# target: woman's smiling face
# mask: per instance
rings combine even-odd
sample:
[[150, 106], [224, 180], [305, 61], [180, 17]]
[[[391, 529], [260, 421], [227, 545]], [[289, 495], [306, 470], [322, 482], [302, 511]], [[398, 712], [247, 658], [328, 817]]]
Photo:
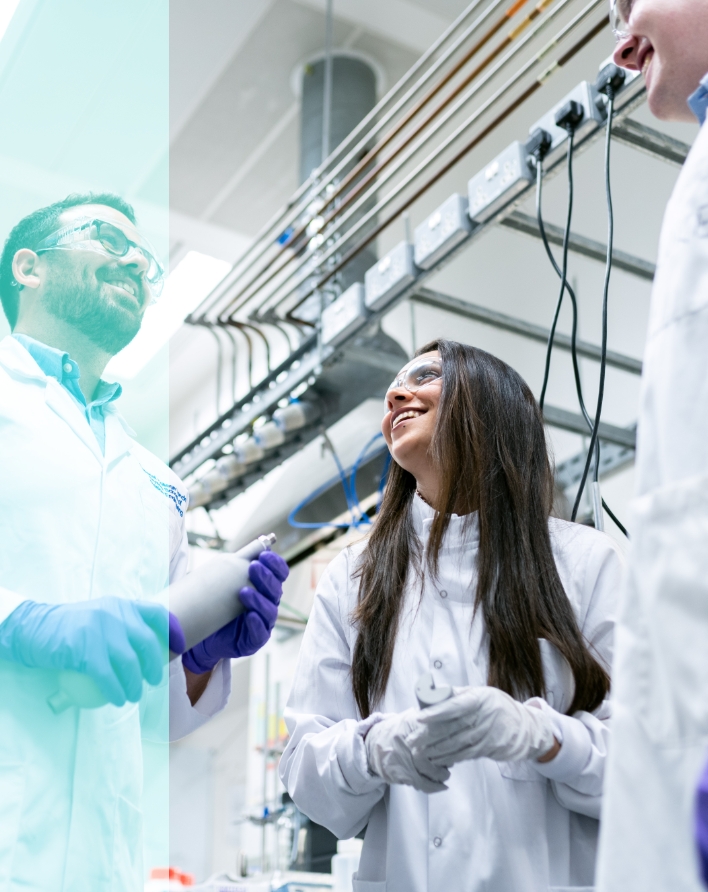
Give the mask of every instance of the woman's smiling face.
[[[403, 368], [387, 393], [385, 400], [385, 413], [382, 423], [382, 432], [395, 461], [418, 480], [430, 466], [429, 451], [436, 425], [438, 408], [442, 392], [441, 361], [437, 350], [414, 358]], [[413, 387], [416, 391], [412, 393], [409, 387]]]

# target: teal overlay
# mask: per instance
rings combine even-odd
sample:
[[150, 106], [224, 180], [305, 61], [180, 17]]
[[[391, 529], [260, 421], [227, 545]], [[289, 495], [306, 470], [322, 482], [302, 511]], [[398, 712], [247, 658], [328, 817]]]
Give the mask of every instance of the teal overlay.
[[84, 414], [98, 442], [102, 452], [105, 453], [105, 429], [104, 406], [121, 396], [122, 386], [116, 382], [111, 383], [100, 381], [93, 399], [89, 404], [79, 386], [80, 372], [78, 364], [65, 352], [59, 351], [25, 335], [15, 333], [13, 337], [25, 347], [45, 375], [55, 378], [73, 397]]
[[[185, 509], [171, 493], [167, 468], [169, 423], [168, 350], [165, 346], [134, 379], [114, 381], [108, 373], [88, 397], [80, 388], [88, 367], [76, 351], [24, 329], [16, 339], [0, 311], [0, 622], [23, 600], [60, 604], [110, 597], [157, 600], [168, 586], [175, 528]], [[169, 250], [169, 1], [159, 0], [20, 0], [0, 47], [0, 242], [25, 215], [74, 193], [113, 192], [134, 206], [138, 229], [166, 266]], [[160, 685], [144, 685], [141, 701], [118, 706], [102, 703], [89, 692], [82, 708], [75, 678], [0, 658], [0, 889], [17, 892], [142, 892], [150, 868], [169, 864], [169, 709], [167, 665]], [[43, 252], [43, 270], [80, 269], [82, 250]], [[94, 251], [89, 262], [104, 262]], [[19, 290], [21, 304], [30, 292]]]

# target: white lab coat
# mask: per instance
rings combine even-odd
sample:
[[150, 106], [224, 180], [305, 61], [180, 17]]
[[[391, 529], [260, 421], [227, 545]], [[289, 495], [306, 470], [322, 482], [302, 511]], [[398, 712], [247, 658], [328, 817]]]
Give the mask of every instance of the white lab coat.
[[664, 216], [650, 315], [639, 416], [637, 460], [637, 497], [633, 505], [632, 536], [627, 585], [619, 617], [615, 669], [614, 746], [608, 766], [608, 779], [598, 871], [598, 889], [607, 892], [697, 892], [700, 888], [692, 824], [694, 794], [699, 773], [708, 756], [708, 127], [703, 127], [684, 165]]
[[[350, 669], [356, 634], [349, 617], [357, 601], [358, 583], [352, 576], [361, 545], [346, 550], [333, 561], [321, 581], [303, 641], [295, 682], [284, 714], [291, 737], [280, 763], [281, 778], [300, 810], [344, 839], [367, 829], [355, 890], [359, 892], [542, 892], [552, 889], [587, 889], [593, 884], [595, 846], [608, 735], [606, 702], [593, 714], [581, 712], [570, 718], [550, 708], [567, 709], [572, 697], [572, 676], [563, 658], [545, 641], [541, 642], [549, 700], [539, 702], [551, 717], [563, 748], [551, 763], [499, 763], [486, 758], [454, 765], [447, 791], [428, 796], [408, 786], [387, 784], [368, 770], [364, 737], [372, 719], [360, 720], [351, 689]], [[421, 597], [420, 584], [407, 586], [388, 687], [378, 710], [383, 713], [400, 712], [417, 705], [413, 687], [421, 673], [432, 672], [438, 681], [460, 686], [487, 684], [487, 661], [481, 612], [473, 618], [472, 606], [478, 537], [476, 525], [464, 535], [464, 519], [453, 516], [441, 553], [439, 579], [426, 579]], [[622, 563], [617, 548], [608, 537], [584, 526], [551, 520], [552, 543], [561, 579], [586, 639], [608, 666], [611, 657], [614, 614]], [[416, 498], [413, 507], [416, 532], [425, 546], [434, 511]]]
[[[9, 336], [0, 342], [0, 623], [25, 599], [60, 604], [112, 595], [135, 599], [155, 596], [187, 571], [187, 542], [184, 521], [186, 501], [180, 480], [160, 461], [137, 443], [111, 403], [106, 408], [105, 457], [77, 403], [55, 379], [47, 377], [19, 342]], [[55, 674], [0, 660], [0, 890], [43, 892], [137, 892], [143, 888], [141, 791], [142, 783], [141, 716], [149, 738], [166, 740], [167, 706], [165, 685], [152, 690], [141, 704], [85, 710], [71, 708], [55, 716], [46, 701], [57, 689]], [[227, 664], [218, 667], [197, 707], [190, 706], [180, 660], [170, 665], [169, 725], [172, 738], [188, 733], [225, 705], [231, 682]], [[157, 487], [160, 482], [175, 487], [171, 490]]]

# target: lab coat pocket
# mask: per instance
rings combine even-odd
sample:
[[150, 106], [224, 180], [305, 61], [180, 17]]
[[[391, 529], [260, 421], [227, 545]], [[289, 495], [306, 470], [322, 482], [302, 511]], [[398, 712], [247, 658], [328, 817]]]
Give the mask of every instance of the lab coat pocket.
[[25, 773], [24, 764], [0, 764], [0, 890], [8, 889], [12, 877], [13, 865], [13, 854], [19, 834], [25, 787]]
[[357, 874], [355, 873], [352, 879], [352, 886], [353, 892], [386, 892], [387, 881], [366, 881], [357, 879]]
[[617, 695], [626, 703], [636, 703], [637, 716], [651, 740], [662, 746], [701, 744], [708, 739], [708, 700], [697, 693], [708, 689], [708, 547], [708, 477], [701, 475], [661, 489], [639, 499], [634, 503], [635, 533], [622, 621], [618, 638], [618, 675], [627, 687]]

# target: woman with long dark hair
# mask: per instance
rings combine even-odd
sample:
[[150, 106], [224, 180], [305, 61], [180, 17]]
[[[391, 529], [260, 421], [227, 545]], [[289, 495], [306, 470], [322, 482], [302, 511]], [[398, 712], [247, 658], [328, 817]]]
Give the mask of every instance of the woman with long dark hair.
[[[359, 892], [533, 892], [591, 887], [608, 733], [611, 646], [614, 615], [622, 568], [620, 554], [610, 538], [592, 529], [551, 517], [554, 483], [540, 410], [528, 386], [509, 366], [482, 350], [441, 339], [423, 347], [387, 391], [382, 429], [393, 458], [381, 510], [369, 536], [333, 561], [319, 585], [285, 718], [292, 736], [281, 761], [281, 777], [294, 801], [304, 813], [343, 839], [366, 831], [362, 857], [354, 888]], [[438, 689], [450, 685], [454, 696], [421, 710], [416, 702], [416, 681], [430, 672]]]

